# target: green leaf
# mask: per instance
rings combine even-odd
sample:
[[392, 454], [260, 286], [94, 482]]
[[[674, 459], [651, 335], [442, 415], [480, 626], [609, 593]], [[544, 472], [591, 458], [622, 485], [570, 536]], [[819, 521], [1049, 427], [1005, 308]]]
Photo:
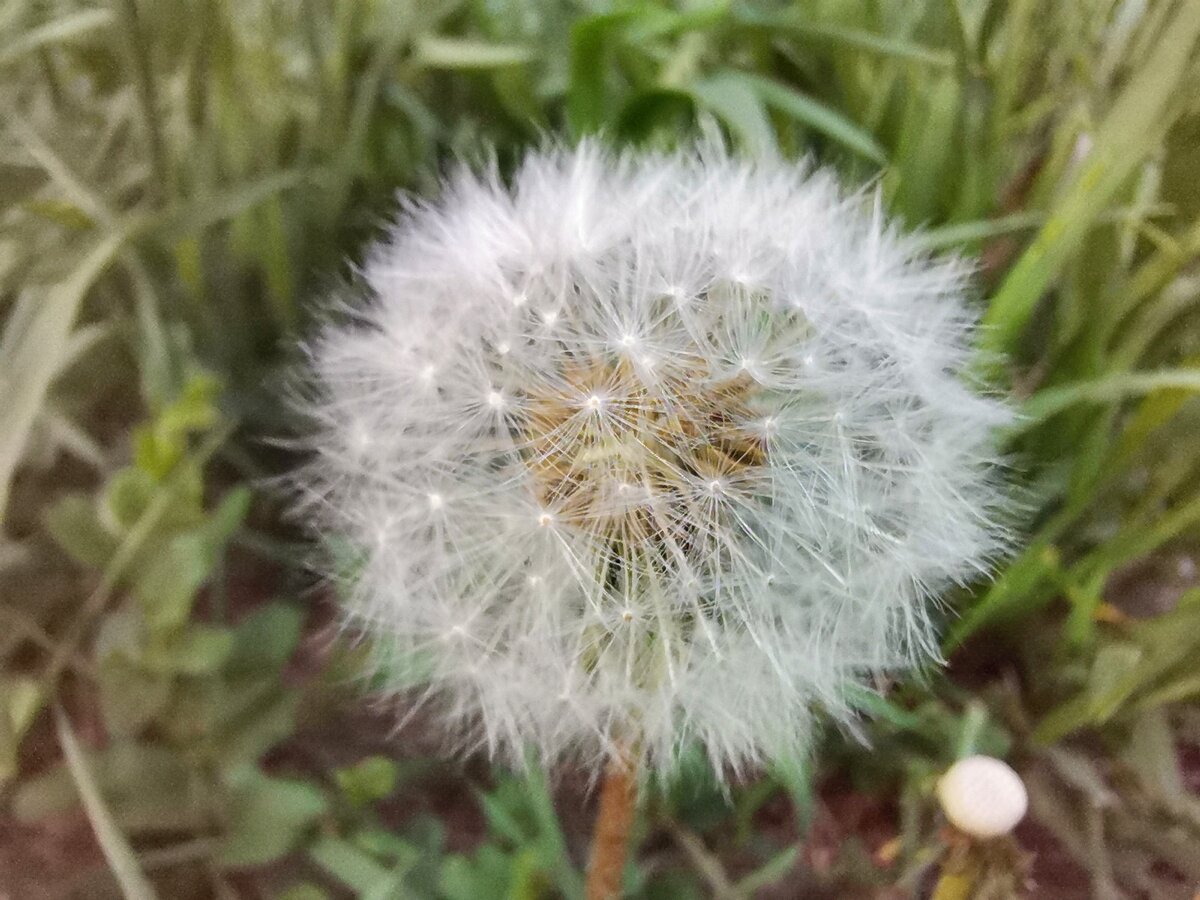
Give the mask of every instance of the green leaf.
[[216, 737], [218, 755], [223, 760], [253, 762], [294, 732], [297, 710], [301, 697], [297, 691], [284, 689], [277, 676], [227, 686], [224, 701], [219, 710], [220, 717]]
[[792, 846], [780, 851], [755, 871], [738, 881], [736, 888], [739, 896], [751, 897], [760, 889], [768, 886], [778, 881], [792, 869], [794, 865], [799, 852], [798, 847]]
[[2, 675], [0, 679], [0, 788], [17, 772], [19, 747], [25, 734], [41, 707], [42, 693], [39, 683], [33, 678], [16, 675]]
[[151, 671], [184, 675], [202, 675], [215, 673], [222, 667], [229, 656], [234, 642], [232, 633], [226, 629], [191, 623], [179, 633], [164, 641], [154, 641], [145, 651], [142, 658], [144, 664]]
[[771, 775], [785, 787], [792, 801], [800, 834], [806, 833], [815, 810], [816, 796], [814, 784], [814, 768], [812, 760], [802, 755], [795, 755], [774, 760], [771, 769]]
[[99, 672], [100, 703], [106, 727], [112, 735], [133, 736], [150, 724], [164, 709], [171, 695], [172, 680], [160, 673], [147, 671], [123, 654], [112, 654], [100, 661]]
[[145, 513], [160, 489], [160, 485], [149, 472], [134, 466], [119, 470], [113, 475], [105, 486], [102, 499], [105, 518], [113, 523], [122, 531], [127, 530]]
[[230, 789], [232, 793], [229, 826], [217, 855], [218, 863], [227, 868], [261, 865], [285, 855], [296, 845], [304, 834], [326, 811], [328, 803], [321, 791], [307, 782], [266, 776], [255, 768], [245, 768], [232, 773]]
[[322, 836], [309, 849], [309, 857], [325, 871], [360, 895], [364, 895], [376, 890], [379, 886], [391, 883], [391, 872], [375, 859], [346, 840], [330, 836]]
[[737, 72], [729, 75], [742, 79], [765, 103], [830, 138], [863, 157], [882, 166], [887, 164], [886, 152], [871, 134], [834, 110], [784, 84], [757, 74]]
[[763, 100], [756, 86], [738, 72], [724, 71], [692, 83], [689, 89], [698, 106], [711, 112], [727, 124], [745, 149], [752, 155], [761, 155], [769, 153], [777, 149], [775, 134], [766, 111]]
[[655, 89], [638, 92], [621, 110], [616, 127], [617, 133], [625, 139], [635, 142], [650, 138], [659, 128], [669, 134], [684, 127], [685, 123], [690, 123], [695, 111], [694, 99], [687, 92], [673, 89]]
[[182, 627], [190, 616], [195, 596], [207, 578], [214, 563], [206, 540], [200, 533], [185, 533], [172, 539], [156, 553], [151, 555], [139, 573], [133, 589], [151, 632], [168, 632]]
[[46, 510], [43, 517], [47, 530], [56, 543], [78, 563], [88, 568], [103, 569], [115, 553], [119, 540], [104, 527], [99, 518], [95, 503], [90, 496], [83, 494], [69, 494], [61, 498]]
[[357, 806], [362, 806], [385, 798], [395, 790], [398, 777], [398, 766], [394, 761], [380, 756], [372, 756], [362, 760], [352, 766], [335, 770], [334, 775], [337, 784], [350, 803]]
[[448, 900], [508, 900], [511, 896], [509, 887], [513, 880], [514, 861], [510, 856], [491, 844], [480, 847], [472, 857], [455, 854], [446, 857], [441, 870], [439, 880], [439, 891]]
[[331, 896], [325, 889], [308, 882], [292, 886], [275, 896], [274, 900], [332, 900]]
[[234, 643], [225, 667], [227, 673], [238, 676], [278, 672], [287, 663], [299, 642], [302, 618], [300, 610], [289, 604], [281, 602], [271, 602], [257, 609], [239, 623], [234, 631]]
[[464, 70], [501, 68], [528, 64], [536, 58], [531, 48], [508, 44], [489, 43], [470, 39], [425, 36], [417, 41], [413, 62], [420, 67]]
[[567, 102], [567, 121], [571, 135], [576, 137], [595, 132], [606, 123], [615, 106], [609, 85], [609, 59], [625, 27], [634, 15], [632, 9], [581, 18], [572, 25], [570, 40], [569, 78]]

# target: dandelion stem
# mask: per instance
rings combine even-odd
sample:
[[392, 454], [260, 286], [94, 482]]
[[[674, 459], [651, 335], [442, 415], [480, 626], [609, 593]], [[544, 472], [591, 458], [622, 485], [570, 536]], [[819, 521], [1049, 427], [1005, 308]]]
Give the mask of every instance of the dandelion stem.
[[637, 798], [636, 769], [631, 754], [619, 752], [609, 761], [603, 779], [586, 883], [586, 900], [616, 900], [622, 896], [623, 874], [627, 857]]

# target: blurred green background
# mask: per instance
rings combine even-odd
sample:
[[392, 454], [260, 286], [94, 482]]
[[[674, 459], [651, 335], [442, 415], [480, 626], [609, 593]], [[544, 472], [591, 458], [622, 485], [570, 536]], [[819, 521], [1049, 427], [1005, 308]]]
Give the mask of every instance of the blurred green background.
[[[609, 3], [566, 0], [1, 0], [0, 5], [0, 657], [0, 894], [15, 898], [579, 898], [593, 802], [579, 773], [515, 774], [448, 757], [419, 714], [395, 735], [396, 711], [366, 699], [356, 678], [360, 650], [336, 629], [335, 600], [306, 574], [304, 536], [286, 520], [271, 479], [295, 462], [276, 440], [290, 428], [278, 393], [310, 317], [339, 288], [403, 191], [431, 193], [450, 160], [496, 154], [504, 167], [545, 137], [602, 133], [615, 143], [669, 146], [714, 120], [741, 152], [810, 156], [854, 182], [879, 184], [888, 207], [932, 248], [975, 255], [989, 348], [1008, 354], [999, 377], [1025, 412], [1007, 439], [1023, 503], [1025, 542], [994, 582], [946, 599], [946, 666], [863, 697], [860, 734], [819, 734], [814, 753], [719, 789], [700, 757], [644, 800], [628, 885], [633, 898], [968, 897], [1191, 898], [1200, 883], [1200, 398], [1200, 4], [1192, 0], [835, 0]], [[938, 773], [971, 751], [1007, 757], [1027, 781], [1032, 813], [1000, 857], [983, 859], [944, 827], [932, 792]]]

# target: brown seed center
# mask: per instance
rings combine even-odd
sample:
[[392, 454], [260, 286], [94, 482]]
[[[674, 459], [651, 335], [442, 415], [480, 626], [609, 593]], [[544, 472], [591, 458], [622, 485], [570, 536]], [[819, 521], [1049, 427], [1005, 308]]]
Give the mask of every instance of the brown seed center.
[[656, 536], [679, 537], [700, 492], [721, 492], [767, 460], [763, 435], [748, 428], [754, 416], [749, 402], [756, 383], [748, 376], [716, 381], [699, 365], [677, 376], [648, 385], [627, 362], [589, 360], [566, 367], [555, 386], [529, 392], [521, 429], [522, 446], [538, 499], [560, 521], [611, 540], [639, 544]]

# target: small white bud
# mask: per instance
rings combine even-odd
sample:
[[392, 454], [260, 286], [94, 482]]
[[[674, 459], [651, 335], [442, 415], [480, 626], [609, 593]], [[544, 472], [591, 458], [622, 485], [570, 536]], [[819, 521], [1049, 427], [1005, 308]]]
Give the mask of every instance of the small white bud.
[[976, 838], [992, 838], [1011, 832], [1026, 814], [1028, 802], [1026, 789], [1020, 777], [1007, 763], [992, 757], [977, 755], [958, 760], [942, 777], [937, 784], [937, 795], [946, 817], [955, 827]]

